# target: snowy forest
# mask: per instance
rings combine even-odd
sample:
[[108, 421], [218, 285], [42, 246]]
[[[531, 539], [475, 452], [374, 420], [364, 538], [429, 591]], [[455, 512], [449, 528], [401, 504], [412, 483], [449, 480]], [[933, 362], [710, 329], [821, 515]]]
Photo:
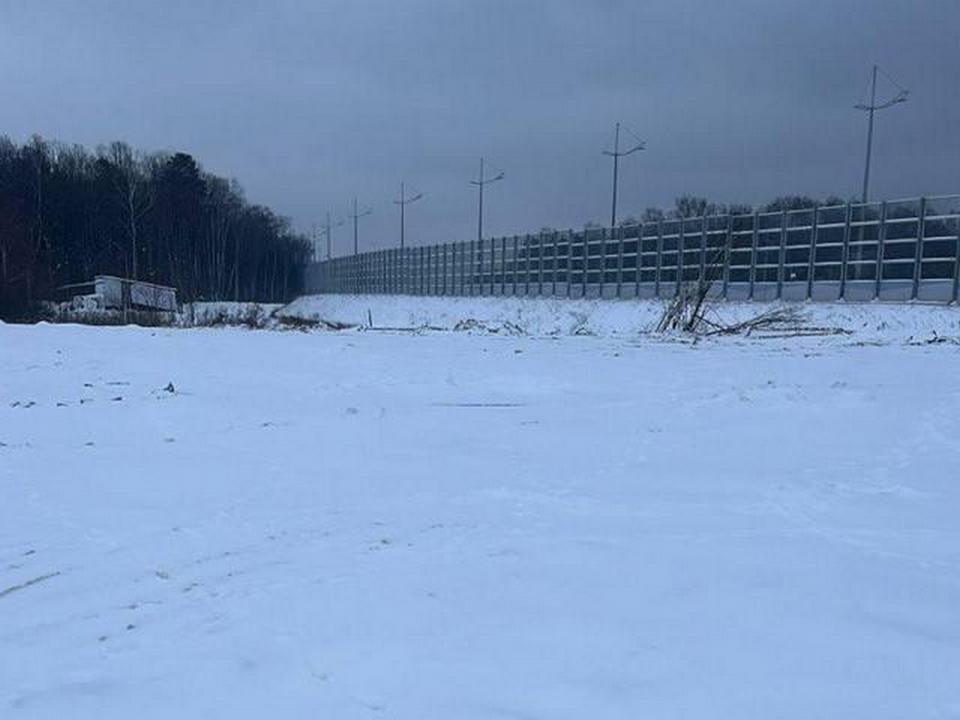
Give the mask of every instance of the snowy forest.
[[238, 183], [207, 172], [187, 153], [142, 153], [119, 141], [92, 151], [81, 146], [60, 144], [35, 137], [21, 146], [0, 136], [0, 318], [21, 313], [35, 301], [52, 298], [59, 286], [91, 280], [95, 274], [113, 274], [177, 287], [182, 300], [235, 300], [280, 301], [290, 299], [302, 289], [303, 272], [311, 250], [309, 240], [293, 231], [289, 221], [263, 206], [248, 203]]

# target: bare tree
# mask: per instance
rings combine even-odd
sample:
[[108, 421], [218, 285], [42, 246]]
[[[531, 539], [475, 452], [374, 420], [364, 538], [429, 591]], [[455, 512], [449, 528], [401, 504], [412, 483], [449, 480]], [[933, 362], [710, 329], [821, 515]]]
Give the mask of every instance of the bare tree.
[[125, 223], [130, 245], [130, 278], [136, 280], [138, 277], [138, 240], [140, 221], [152, 206], [153, 201], [150, 184], [144, 170], [146, 162], [142, 156], [134, 152], [126, 143], [117, 141], [110, 144], [106, 150], [100, 149], [101, 154], [114, 168], [114, 184], [117, 195], [123, 209]]

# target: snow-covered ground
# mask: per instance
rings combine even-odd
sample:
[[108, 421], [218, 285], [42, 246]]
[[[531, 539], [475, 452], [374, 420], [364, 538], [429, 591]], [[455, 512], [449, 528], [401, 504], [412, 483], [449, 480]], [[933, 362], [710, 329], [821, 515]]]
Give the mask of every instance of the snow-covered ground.
[[270, 332], [245, 330], [0, 325], [0, 718], [798, 718], [958, 718], [960, 707], [960, 346], [924, 340], [959, 334], [957, 308], [811, 305], [812, 321], [860, 322], [852, 335], [809, 338], [720, 338], [691, 343], [637, 334], [626, 303], [595, 304], [586, 322], [594, 336], [574, 337], [577, 306], [495, 301], [314, 298], [300, 301], [299, 313], [380, 326], [443, 325], [468, 318], [515, 323], [517, 306], [528, 309], [526, 335], [480, 332]]
[[[339, 295], [305, 296], [280, 309], [269, 308], [282, 316], [324, 320], [373, 327], [456, 329], [477, 321], [491, 331], [509, 334], [520, 332], [539, 336], [557, 336], [585, 334], [603, 336], [632, 336], [653, 330], [663, 311], [662, 302], [642, 300], [574, 300], [554, 298], [474, 297], [413, 297], [382, 295], [347, 296]], [[938, 336], [960, 337], [960, 308], [945, 305], [862, 303], [777, 303], [719, 302], [711, 305], [709, 316], [722, 323], [741, 322], [776, 307], [792, 307], [806, 317], [806, 325], [842, 328], [849, 331], [861, 342], [919, 341]], [[232, 304], [215, 305], [221, 315]], [[234, 313], [247, 312], [241, 304]], [[198, 309], [198, 315], [211, 313]]]

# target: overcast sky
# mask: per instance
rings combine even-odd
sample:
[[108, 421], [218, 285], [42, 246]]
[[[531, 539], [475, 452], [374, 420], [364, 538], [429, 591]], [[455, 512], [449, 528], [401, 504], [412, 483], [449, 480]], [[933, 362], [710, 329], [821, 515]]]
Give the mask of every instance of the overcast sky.
[[[611, 166], [600, 150], [612, 143], [614, 121], [621, 120], [647, 142], [647, 149], [623, 160], [620, 215], [670, 204], [678, 193], [697, 193], [718, 201], [761, 202], [786, 193], [854, 195], [860, 193], [867, 117], [851, 106], [866, 99], [874, 61], [910, 92], [910, 101], [877, 114], [872, 193], [877, 198], [960, 192], [960, 4], [957, 0], [703, 1], [661, 0], [523, 0], [328, 2], [321, 0], [0, 0], [0, 131], [21, 142], [32, 134], [92, 146], [121, 138], [142, 149], [190, 151], [212, 172], [238, 178], [251, 201], [268, 204], [305, 232], [329, 210], [342, 219], [354, 194], [373, 212], [360, 222], [363, 247], [391, 247], [398, 238], [397, 185], [402, 178], [426, 196], [408, 211], [407, 237], [414, 243], [471, 239], [476, 233], [476, 191], [470, 184], [482, 154], [507, 176], [487, 190], [485, 235], [509, 234], [609, 220]], [[334, 231], [335, 253], [346, 253], [353, 244], [347, 227]], [[884, 78], [879, 88], [883, 99], [897, 92]]]

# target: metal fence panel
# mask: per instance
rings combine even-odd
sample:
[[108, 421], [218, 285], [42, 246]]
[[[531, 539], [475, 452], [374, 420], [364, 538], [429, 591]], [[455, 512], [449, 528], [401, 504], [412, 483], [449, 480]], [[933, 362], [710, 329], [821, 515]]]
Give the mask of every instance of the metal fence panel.
[[616, 228], [553, 232], [411, 248], [382, 250], [312, 263], [305, 274], [309, 292], [402, 293], [425, 295], [550, 295], [572, 297], [672, 297], [687, 283], [710, 282], [710, 295], [732, 299], [886, 300], [940, 302], [960, 302], [960, 194], [748, 214], [663, 220]]

